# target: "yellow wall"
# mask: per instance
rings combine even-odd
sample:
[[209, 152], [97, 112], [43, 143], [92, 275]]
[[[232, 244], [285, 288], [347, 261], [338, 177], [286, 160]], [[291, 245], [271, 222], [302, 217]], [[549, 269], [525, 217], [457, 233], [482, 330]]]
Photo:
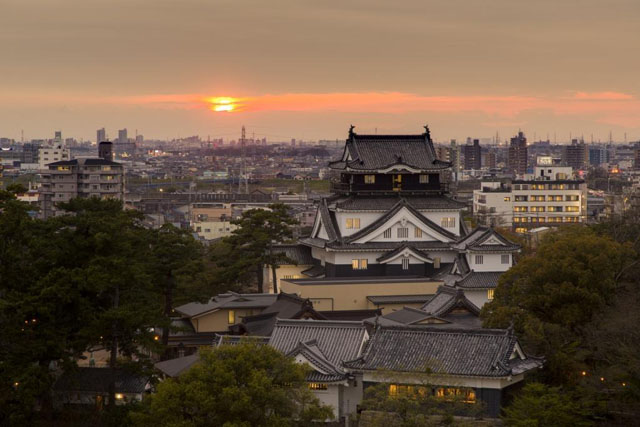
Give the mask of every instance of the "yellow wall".
[[[396, 295], [432, 295], [436, 293], [437, 288], [443, 282], [433, 281], [406, 283], [389, 282], [385, 283], [370, 283], [364, 282], [356, 284], [342, 284], [338, 283], [315, 285], [298, 285], [283, 279], [281, 285], [281, 292], [294, 293], [303, 298], [308, 298], [314, 303], [314, 309], [319, 311], [328, 310], [348, 310], [377, 308], [366, 297], [371, 296]], [[386, 314], [399, 308], [397, 304], [393, 304], [383, 307], [383, 313]]]
[[[197, 332], [219, 332], [226, 331], [230, 325], [228, 322], [229, 309], [223, 309], [195, 318], [191, 319], [192, 324], [196, 331]], [[260, 313], [262, 309], [259, 308], [255, 309], [234, 309], [235, 313], [235, 323], [241, 322], [242, 317]]]
[[[278, 289], [280, 292], [281, 280], [286, 276], [294, 276], [289, 278], [293, 279], [308, 278], [304, 274], [303, 276], [302, 271], [309, 269], [312, 265], [281, 265], [276, 270], [276, 276], [278, 285]], [[273, 276], [271, 268], [269, 266], [265, 267], [263, 272], [264, 282], [266, 286], [267, 292], [274, 293], [272, 276]]]

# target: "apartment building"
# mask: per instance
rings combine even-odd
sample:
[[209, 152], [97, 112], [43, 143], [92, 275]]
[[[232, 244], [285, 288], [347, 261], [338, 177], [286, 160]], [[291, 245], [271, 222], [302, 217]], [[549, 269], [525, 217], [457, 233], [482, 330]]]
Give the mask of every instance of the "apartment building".
[[123, 200], [124, 196], [124, 172], [122, 164], [111, 161], [111, 142], [104, 142], [100, 144], [99, 151], [102, 157], [80, 158], [49, 163], [41, 172], [40, 205], [40, 216], [44, 219], [64, 213], [56, 205], [61, 202], [66, 202], [77, 197], [88, 197], [111, 198]]
[[202, 238], [206, 240], [214, 240], [230, 235], [232, 231], [236, 229], [235, 225], [231, 224], [233, 209], [231, 203], [192, 203], [190, 207], [189, 219], [192, 230]]
[[587, 209], [587, 187], [585, 181], [574, 177], [572, 168], [564, 166], [539, 165], [535, 169], [534, 174], [525, 175], [522, 179], [508, 180], [503, 181], [494, 179], [483, 181], [480, 190], [474, 190], [473, 209], [479, 223], [487, 225], [496, 225], [512, 227], [514, 231], [523, 233], [532, 228], [543, 226], [555, 226], [579, 223], [586, 223]]

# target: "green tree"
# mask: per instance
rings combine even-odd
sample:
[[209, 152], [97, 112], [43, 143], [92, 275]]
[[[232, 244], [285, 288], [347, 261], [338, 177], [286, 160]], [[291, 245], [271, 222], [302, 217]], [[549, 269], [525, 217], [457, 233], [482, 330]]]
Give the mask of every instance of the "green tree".
[[[83, 282], [90, 289], [93, 308], [92, 315], [81, 332], [94, 344], [102, 345], [110, 352], [109, 365], [113, 368], [118, 367], [118, 356], [136, 357], [137, 363], [129, 365], [140, 369], [150, 365], [148, 349], [159, 349], [154, 340], [153, 327], [163, 322], [162, 297], [153, 284], [149, 266], [151, 255], [149, 232], [141, 225], [142, 214], [137, 211], [122, 209], [122, 202], [115, 200], [101, 200], [97, 198], [78, 199], [59, 205], [72, 215], [61, 216], [58, 220], [62, 226], [59, 231], [60, 241], [66, 252], [66, 259], [58, 263], [69, 277]], [[109, 406], [115, 406], [115, 379], [109, 386]]]
[[546, 356], [545, 366], [546, 378], [553, 383], [562, 384], [578, 380], [586, 356], [581, 346], [584, 340], [583, 328], [591, 321], [594, 315], [612, 301], [620, 283], [620, 277], [634, 259], [635, 254], [629, 246], [620, 244], [608, 237], [598, 235], [590, 229], [582, 227], [572, 227], [546, 236], [534, 255], [526, 257], [502, 276], [493, 301], [485, 305], [481, 313], [486, 327], [507, 327], [513, 321], [522, 342], [530, 353]]
[[182, 427], [227, 426], [247, 427], [260, 426], [307, 426], [311, 421], [332, 418], [332, 409], [321, 405], [308, 389], [305, 378], [308, 371], [306, 366], [298, 364], [271, 347], [246, 343], [235, 346], [224, 346], [201, 353], [201, 361], [178, 378], [166, 380], [158, 385], [157, 393], [146, 400], [142, 408], [131, 414], [134, 424], [140, 426], [178, 426]]
[[204, 248], [188, 231], [179, 229], [168, 223], [157, 230], [149, 230], [150, 255], [150, 274], [155, 285], [162, 296], [163, 302], [163, 314], [165, 318], [161, 341], [164, 346], [168, 346], [170, 319], [172, 315], [174, 306], [183, 302], [189, 302], [211, 296], [206, 288], [205, 282], [201, 275], [203, 264]]
[[[274, 252], [271, 248], [292, 238], [293, 233], [290, 227], [298, 222], [289, 215], [287, 206], [280, 204], [270, 204], [267, 209], [254, 209], [244, 212], [242, 216], [231, 223], [239, 227], [233, 231], [232, 235], [224, 239], [224, 244], [229, 248], [229, 253], [225, 253], [222, 259], [218, 259], [218, 263], [222, 268], [223, 276], [228, 283], [247, 282], [252, 274], [257, 280], [259, 292], [264, 292], [263, 285], [263, 267], [268, 266], [272, 272], [275, 288], [276, 284], [275, 277], [278, 264], [283, 261], [293, 263], [284, 254]], [[274, 288], [275, 293], [279, 292]]]
[[435, 387], [426, 381], [411, 385], [400, 385], [404, 382], [414, 383], [418, 377], [379, 373], [384, 381], [366, 388], [364, 398], [360, 406], [362, 410], [362, 419], [367, 425], [383, 427], [391, 424], [405, 427], [424, 426], [439, 426], [452, 420], [454, 415], [473, 417], [479, 416], [484, 410], [484, 406], [481, 402], [469, 403], [465, 394], [441, 396], [434, 395], [433, 391]]
[[503, 420], [506, 426], [513, 427], [561, 427], [570, 426], [583, 427], [594, 425], [592, 408], [585, 404], [583, 399], [572, 392], [568, 392], [558, 387], [550, 387], [540, 383], [528, 383], [520, 392], [509, 406], [504, 409]]

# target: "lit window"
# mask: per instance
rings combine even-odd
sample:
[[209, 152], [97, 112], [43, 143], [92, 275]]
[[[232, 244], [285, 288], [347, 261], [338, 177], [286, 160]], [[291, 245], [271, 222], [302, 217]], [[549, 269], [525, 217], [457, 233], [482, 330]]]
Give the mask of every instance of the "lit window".
[[235, 311], [233, 310], [229, 310], [228, 313], [228, 324], [234, 324], [235, 322]]
[[487, 299], [490, 301], [494, 299], [494, 294], [495, 290], [493, 289], [488, 289], [487, 294]]
[[455, 217], [443, 217], [441, 220], [441, 226], [444, 228], [454, 228], [455, 226]]
[[515, 229], [515, 232], [518, 233], [526, 233], [527, 231], [527, 229], [522, 227], [519, 227]]
[[392, 229], [390, 228], [389, 228], [384, 231], [384, 238], [391, 238], [392, 233]]
[[421, 238], [423, 233], [422, 230], [422, 229], [416, 227], [414, 230], [414, 236], [417, 238]]
[[409, 258], [403, 258], [402, 261], [402, 269], [404, 270], [408, 270], [409, 268]]
[[355, 270], [363, 270], [367, 269], [368, 262], [367, 259], [353, 259], [352, 262], [352, 269]]
[[579, 207], [577, 206], [567, 206], [566, 209], [567, 212], [577, 212], [579, 211]]
[[366, 175], [365, 174], [364, 179], [365, 184], [374, 184], [375, 182], [375, 175]]
[[397, 396], [398, 392], [397, 385], [393, 384], [390, 384], [389, 387], [389, 395], [394, 397]]
[[420, 176], [419, 174], [419, 183], [421, 184], [425, 184], [429, 182], [429, 176], [425, 174], [421, 174]]
[[397, 237], [400, 238], [408, 238], [408, 228], [404, 227], [397, 229]]
[[510, 262], [510, 256], [507, 254], [503, 254], [505, 255], [501, 255], [501, 263], [504, 264], [509, 264]]
[[359, 229], [360, 227], [360, 219], [358, 218], [347, 218], [346, 221], [346, 225], [347, 229]]
[[483, 255], [476, 255], [475, 258], [475, 265], [476, 263], [478, 265], [483, 264]]
[[504, 201], [507, 202], [511, 201], [511, 197], [510, 196], [506, 196], [505, 198], [504, 196]]
[[327, 390], [327, 384], [321, 383], [309, 383], [307, 387], [311, 390]]

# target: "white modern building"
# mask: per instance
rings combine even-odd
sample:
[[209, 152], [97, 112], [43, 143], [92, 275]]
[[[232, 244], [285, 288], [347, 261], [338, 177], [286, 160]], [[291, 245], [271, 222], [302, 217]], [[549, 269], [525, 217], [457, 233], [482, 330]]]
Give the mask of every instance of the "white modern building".
[[525, 175], [512, 180], [503, 180], [490, 179], [482, 181], [480, 190], [474, 190], [473, 205], [474, 214], [480, 224], [511, 227], [517, 232], [525, 233], [528, 229], [543, 226], [555, 226], [565, 224], [585, 223], [587, 214], [587, 186], [585, 181], [574, 176], [572, 168], [564, 166], [540, 165], [535, 168], [534, 173]]

